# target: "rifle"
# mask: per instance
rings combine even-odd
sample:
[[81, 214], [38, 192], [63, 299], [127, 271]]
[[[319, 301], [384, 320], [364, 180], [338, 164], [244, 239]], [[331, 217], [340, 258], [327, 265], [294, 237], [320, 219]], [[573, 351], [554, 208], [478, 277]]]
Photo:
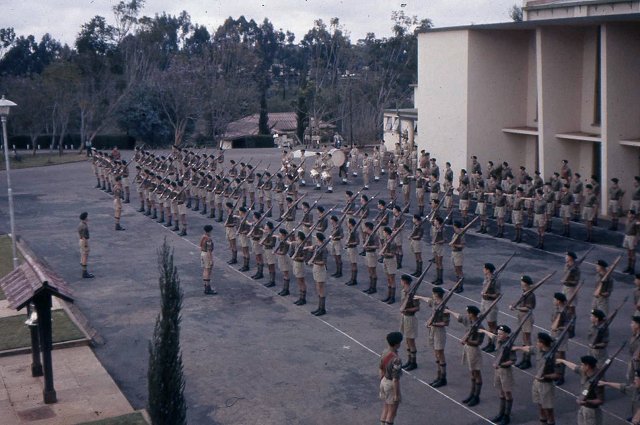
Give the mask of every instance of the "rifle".
[[[431, 316], [427, 322], [427, 327], [431, 327], [436, 317], [444, 312], [447, 303], [453, 295], [458, 287], [463, 281], [463, 279], [459, 279], [456, 283], [443, 298], [439, 305], [434, 308]], [[430, 263], [429, 267], [430, 265], [434, 263]]]
[[[326, 238], [320, 246], [316, 247], [312, 255], [306, 263], [307, 265], [311, 265], [315, 259], [317, 255], [317, 253], [328, 245], [328, 243], [333, 239], [330, 235], [330, 237]], [[297, 248], [296, 251], [297, 253]], [[295, 253], [294, 256], [295, 258]]]
[[594, 392], [598, 385], [598, 382], [603, 378], [606, 371], [611, 365], [613, 361], [626, 345], [625, 341], [616, 352], [611, 356], [605, 360], [601, 368], [590, 378], [588, 384], [590, 385], [585, 389], [584, 389], [578, 397], [578, 401], [581, 403], [585, 402], [590, 395]]
[[404, 227], [405, 223], [404, 223], [399, 227], [393, 231], [389, 237], [382, 246], [380, 250], [381, 255], [382, 255], [387, 247], [399, 233], [402, 229]]
[[448, 192], [452, 190], [452, 188], [448, 188], [446, 192], [444, 192], [442, 196], [439, 199], [438, 205], [437, 205], [436, 209], [432, 210], [427, 217], [426, 215], [424, 221], [428, 221], [427, 220], [431, 222], [435, 219], [435, 215], [439, 210], [441, 207], [443, 203], [444, 198], [447, 196]]
[[[591, 246], [584, 255], [575, 261], [574, 263], [576, 266], [580, 266], [584, 261], [587, 257], [590, 252], [594, 249], [594, 246]], [[570, 269], [569, 271], [567, 271], [563, 277], [560, 282], [564, 284], [568, 278], [570, 273]]]
[[509, 263], [513, 258], [516, 254], [516, 252], [510, 255], [510, 256], [493, 274], [494, 279], [497, 279], [500, 273], [506, 268]]
[[[323, 217], [336, 207], [334, 207], [321, 216], [321, 218], [317, 221], [316, 221], [305, 235], [305, 242], [307, 239], [319, 225]], [[294, 252], [294, 257], [298, 254], [303, 244], [299, 245]], [[296, 228], [300, 226], [302, 223], [301, 221], [296, 227]]]
[[472, 333], [477, 332], [483, 320], [487, 317], [489, 313], [501, 299], [504, 296], [501, 293], [489, 306], [485, 311], [481, 313], [476, 320], [470, 327], [461, 340], [464, 345], [468, 340]]
[[[367, 200], [364, 205], [361, 205], [359, 209], [352, 214], [352, 215], [356, 216], [368, 206], [372, 201], [374, 199], [379, 195], [379, 192]], [[349, 233], [349, 237], [357, 230], [364, 219], [364, 216], [361, 216], [356, 222], [352, 231], [350, 232]]]
[[533, 285], [530, 289], [522, 293], [519, 299], [512, 305], [510, 307], [511, 310], [515, 310], [525, 299], [526, 297], [532, 293], [548, 280], [551, 277], [555, 274], [555, 270], [551, 273], [550, 273], [544, 277], [539, 281]]
[[247, 237], [250, 237], [253, 233], [256, 228], [264, 221], [268, 214], [272, 211], [273, 207], [272, 205], [265, 213], [261, 215], [260, 219], [257, 220], [253, 225], [249, 232], [248, 231]]
[[262, 190], [264, 186], [268, 183], [274, 178], [277, 173], [274, 173], [270, 175], [269, 178], [265, 181], [259, 186], [258, 187], [259, 190]]
[[369, 245], [368, 244], [371, 238], [379, 229], [382, 225], [384, 220], [383, 219], [385, 213], [386, 215], [387, 211], [385, 208], [383, 211], [382, 209], [376, 218], [377, 221], [378, 217], [380, 218], [380, 219], [374, 227], [370, 235], [368, 235], [368, 236], [364, 242], [363, 246]]
[[282, 222], [283, 221], [285, 221], [284, 218], [294, 209], [295, 209], [300, 202], [300, 201], [306, 197], [306, 194], [304, 194], [298, 198], [285, 212], [282, 216], [283, 218]]
[[601, 293], [603, 283], [608, 280], [615, 268], [621, 259], [622, 257], [621, 255], [616, 258], [612, 264], [607, 270], [605, 273], [599, 280], [593, 295], [598, 298], [599, 296], [600, 298], [600, 291]]
[[[346, 211], [342, 213], [342, 214], [338, 220], [335, 228], [338, 229], [340, 229], [347, 215], [347, 213]], [[336, 207], [331, 208], [334, 209], [338, 206], [336, 205]], [[331, 236], [333, 237], [333, 233]]]
[[415, 295], [426, 275], [429, 270], [434, 263], [430, 262], [428, 266], [425, 269], [417, 280], [413, 282], [407, 294], [407, 296], [404, 302], [401, 306], [400, 310], [402, 311], [406, 309], [407, 304], [413, 301]]
[[473, 218], [471, 222], [470, 222], [462, 229], [460, 233], [456, 233], [453, 237], [449, 244], [451, 246], [453, 246], [457, 241], [460, 237], [464, 236], [464, 235], [468, 230], [480, 217], [481, 216], [477, 216]]
[[229, 224], [229, 220], [233, 217], [233, 213], [239, 203], [240, 199], [239, 197], [235, 202], [225, 221], [225, 227]]
[[249, 207], [245, 215], [238, 225], [238, 226], [235, 233], [236, 237], [239, 235], [241, 227], [245, 224], [249, 216], [249, 212], [253, 210], [255, 204], [255, 200]]
[[189, 183], [181, 189], [180, 192], [177, 193], [176, 196], [171, 198], [170, 200], [173, 201], [177, 199], [185, 190], [189, 188], [191, 184]]
[[612, 313], [608, 316], [600, 327], [598, 327], [597, 332], [593, 340], [594, 342], [589, 345], [593, 346], [601, 341], [604, 333], [608, 329], [610, 325], [617, 315], [619, 311], [628, 299], [628, 295]]
[[524, 324], [531, 316], [533, 314], [533, 310], [529, 310], [519, 323], [517, 328], [513, 331], [511, 333], [508, 339], [502, 345], [500, 349], [496, 355], [496, 364], [498, 365], [509, 360], [509, 355]]
[[576, 318], [574, 316], [568, 324], [558, 336], [551, 347], [549, 351], [546, 352], [543, 358], [545, 365], [540, 374], [535, 377], [539, 380], [543, 379], [544, 372], [549, 369], [553, 370], [555, 363], [555, 359], [556, 353], [560, 347], [563, 341], [568, 335], [569, 329], [575, 326]]

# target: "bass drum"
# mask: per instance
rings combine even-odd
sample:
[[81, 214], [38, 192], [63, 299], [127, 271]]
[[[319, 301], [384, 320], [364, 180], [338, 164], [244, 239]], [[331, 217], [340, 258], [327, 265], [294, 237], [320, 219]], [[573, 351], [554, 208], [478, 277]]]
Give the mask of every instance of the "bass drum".
[[[296, 150], [292, 152], [292, 156], [294, 159], [298, 159], [302, 158], [302, 150]], [[305, 151], [305, 153], [304, 157], [307, 158], [314, 156], [315, 156], [316, 152], [314, 151]]]
[[331, 159], [334, 164], [335, 167], [340, 167], [345, 163], [346, 159], [346, 157], [344, 153], [341, 149], [334, 149], [330, 149], [328, 153], [332, 155]]

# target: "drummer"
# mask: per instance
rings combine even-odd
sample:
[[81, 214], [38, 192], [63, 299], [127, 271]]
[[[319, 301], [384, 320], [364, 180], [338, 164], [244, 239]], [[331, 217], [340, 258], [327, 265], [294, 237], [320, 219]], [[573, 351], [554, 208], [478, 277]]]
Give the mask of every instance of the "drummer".
[[313, 167], [310, 174], [315, 184], [315, 190], [321, 190], [321, 182], [320, 173], [322, 169], [323, 164], [322, 157], [320, 152], [316, 152], [316, 155]]
[[334, 166], [333, 157], [331, 153], [328, 153], [324, 162], [323, 163], [322, 168], [323, 170], [321, 174], [322, 181], [326, 184], [327, 188], [326, 193], [333, 193], [332, 176], [332, 170]]

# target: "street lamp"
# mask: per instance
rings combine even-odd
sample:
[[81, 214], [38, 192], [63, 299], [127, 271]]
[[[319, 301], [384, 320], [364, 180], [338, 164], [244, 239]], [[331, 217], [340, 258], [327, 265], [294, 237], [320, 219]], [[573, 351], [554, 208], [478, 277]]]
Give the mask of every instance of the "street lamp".
[[10, 166], [7, 131], [7, 118], [10, 112], [11, 107], [17, 106], [16, 103], [6, 99], [4, 94], [0, 100], [0, 117], [2, 125], [4, 144], [4, 152], [6, 168], [8, 195], [10, 222], [10, 227], [12, 242], [13, 266], [14, 269], [18, 267], [18, 260], [16, 250], [16, 240], [15, 229], [14, 212], [12, 190], [10, 175]]

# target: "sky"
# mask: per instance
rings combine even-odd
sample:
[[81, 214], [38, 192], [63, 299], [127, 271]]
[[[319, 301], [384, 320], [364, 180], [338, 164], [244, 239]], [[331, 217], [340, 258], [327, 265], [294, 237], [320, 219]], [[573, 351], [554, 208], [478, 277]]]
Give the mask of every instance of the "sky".
[[[404, 10], [407, 15], [417, 15], [419, 19], [430, 18], [437, 27], [509, 21], [508, 11], [514, 3], [521, 5], [522, 0], [180, 0], [146, 0], [142, 15], [152, 16], [163, 11], [177, 16], [184, 9], [190, 14], [192, 22], [204, 25], [212, 32], [229, 16], [236, 18], [241, 15], [261, 22], [266, 16], [277, 28], [294, 32], [298, 41], [313, 25], [315, 20], [320, 18], [327, 22], [334, 17], [338, 17], [354, 42], [372, 31], [379, 37], [391, 35], [391, 13], [395, 10]], [[34, 35], [38, 39], [47, 32], [60, 41], [72, 45], [82, 25], [96, 15], [106, 17], [109, 23], [113, 23], [112, 7], [118, 0], [0, 0], [0, 28], [13, 27], [17, 35]]]

